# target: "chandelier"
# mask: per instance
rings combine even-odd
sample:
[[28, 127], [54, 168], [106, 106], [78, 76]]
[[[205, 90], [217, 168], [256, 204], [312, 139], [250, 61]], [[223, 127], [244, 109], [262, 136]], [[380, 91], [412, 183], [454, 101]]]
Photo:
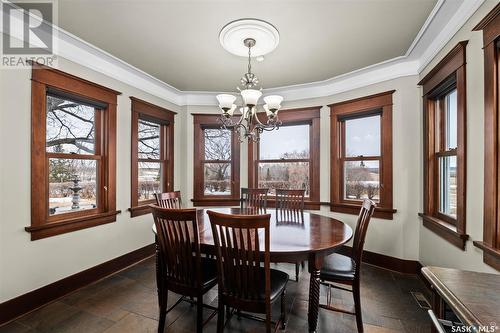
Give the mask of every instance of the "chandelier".
[[[258, 114], [257, 105], [262, 94], [262, 88], [259, 84], [259, 80], [252, 70], [251, 63], [252, 49], [256, 44], [255, 38], [246, 38], [243, 42], [245, 47], [248, 48], [248, 69], [241, 79], [240, 84], [237, 88], [241, 97], [243, 103], [240, 107], [235, 104], [237, 97], [230, 94], [220, 94], [216, 96], [219, 103], [219, 107], [222, 111], [222, 115], [219, 118], [223, 129], [232, 129], [237, 133], [239, 141], [242, 142], [246, 139], [255, 142], [259, 140], [260, 134], [266, 131], [271, 131], [278, 128], [282, 124], [278, 117], [278, 112], [281, 107], [283, 96], [273, 95], [265, 96], [263, 99], [265, 103], [263, 106], [267, 119], [260, 121]], [[235, 121], [233, 116], [237, 108], [241, 115], [239, 120]]]

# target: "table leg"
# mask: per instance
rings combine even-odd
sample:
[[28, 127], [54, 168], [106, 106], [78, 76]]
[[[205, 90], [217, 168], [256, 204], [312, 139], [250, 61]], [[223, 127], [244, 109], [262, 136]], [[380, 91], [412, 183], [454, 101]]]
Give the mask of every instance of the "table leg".
[[[433, 286], [432, 288], [432, 309], [438, 319], [444, 319], [444, 302], [440, 295], [437, 292]], [[431, 333], [438, 333], [437, 329], [436, 329], [433, 324], [431, 328]]]
[[320, 271], [322, 263], [322, 258], [318, 258], [316, 255], [312, 255], [309, 260], [310, 284], [309, 294], [308, 313], [308, 318], [309, 332], [316, 332], [319, 310], [320, 283]]

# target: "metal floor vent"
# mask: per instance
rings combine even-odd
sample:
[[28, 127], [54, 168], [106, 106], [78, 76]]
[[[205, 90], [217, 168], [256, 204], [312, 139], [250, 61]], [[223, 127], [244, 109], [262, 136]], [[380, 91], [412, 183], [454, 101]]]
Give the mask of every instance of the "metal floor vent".
[[420, 308], [428, 310], [431, 309], [431, 306], [429, 302], [426, 298], [423, 293], [419, 292], [414, 292], [412, 291], [411, 293], [413, 297], [419, 306]]

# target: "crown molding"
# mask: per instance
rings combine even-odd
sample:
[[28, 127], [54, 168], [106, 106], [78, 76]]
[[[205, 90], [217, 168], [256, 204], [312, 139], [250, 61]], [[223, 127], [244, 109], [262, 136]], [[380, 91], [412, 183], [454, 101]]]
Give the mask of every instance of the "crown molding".
[[[405, 55], [372, 65], [322, 81], [264, 89], [263, 94], [281, 94], [287, 101], [323, 97], [328, 96], [385, 81], [402, 77], [416, 75], [422, 72], [429, 63], [474, 13], [485, 0], [464, 0], [455, 12], [451, 19], [447, 21], [440, 16], [440, 10], [446, 6], [447, 0], [438, 0], [431, 13], [408, 49]], [[57, 49], [56, 54], [61, 57], [81, 65], [170, 102], [179, 106], [194, 105], [216, 105], [215, 95], [222, 92], [198, 91], [182, 91], [129, 64], [115, 56], [54, 25]], [[432, 37], [431, 25], [436, 25], [440, 33]], [[417, 48], [425, 50], [421, 54], [417, 54]]]
[[58, 27], [55, 27], [58, 40], [58, 55], [64, 58], [120, 81], [149, 93], [177, 105], [182, 106], [183, 92], [145, 72], [133, 66], [105, 51]]
[[422, 72], [425, 68], [451, 39], [484, 2], [486, 0], [464, 0], [462, 4], [438, 35], [437, 35], [420, 58], [420, 65], [418, 71]]
[[414, 50], [418, 43], [422, 38], [424, 33], [425, 33], [432, 22], [437, 15], [442, 6], [445, 2], [447, 0], [438, 0], [436, 4], [427, 18], [422, 27], [419, 31], [417, 35], [408, 49], [405, 54], [405, 57], [408, 57], [413, 50]]

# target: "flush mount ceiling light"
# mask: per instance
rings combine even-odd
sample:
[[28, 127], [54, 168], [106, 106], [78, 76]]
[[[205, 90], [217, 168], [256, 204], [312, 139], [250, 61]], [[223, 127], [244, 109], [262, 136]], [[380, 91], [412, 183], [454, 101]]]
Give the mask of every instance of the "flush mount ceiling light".
[[[262, 122], [257, 114], [257, 105], [262, 93], [257, 76], [252, 72], [251, 63], [252, 56], [262, 56], [274, 50], [279, 42], [279, 34], [276, 28], [267, 22], [255, 19], [241, 19], [230, 23], [223, 27], [220, 33], [219, 38], [222, 45], [227, 51], [236, 55], [248, 57], [248, 69], [241, 79], [240, 84], [237, 88], [243, 101], [243, 105], [239, 107], [234, 103], [237, 97], [230, 94], [218, 94], [217, 98], [222, 114], [219, 119], [222, 124], [222, 128], [232, 128], [237, 134], [241, 143], [245, 138], [250, 141], [258, 141], [262, 132], [278, 129], [281, 123], [278, 117], [278, 112], [281, 107], [282, 97], [277, 95], [265, 96], [263, 108], [267, 117], [267, 121]], [[233, 121], [233, 114], [238, 107], [241, 117], [237, 122]]]

